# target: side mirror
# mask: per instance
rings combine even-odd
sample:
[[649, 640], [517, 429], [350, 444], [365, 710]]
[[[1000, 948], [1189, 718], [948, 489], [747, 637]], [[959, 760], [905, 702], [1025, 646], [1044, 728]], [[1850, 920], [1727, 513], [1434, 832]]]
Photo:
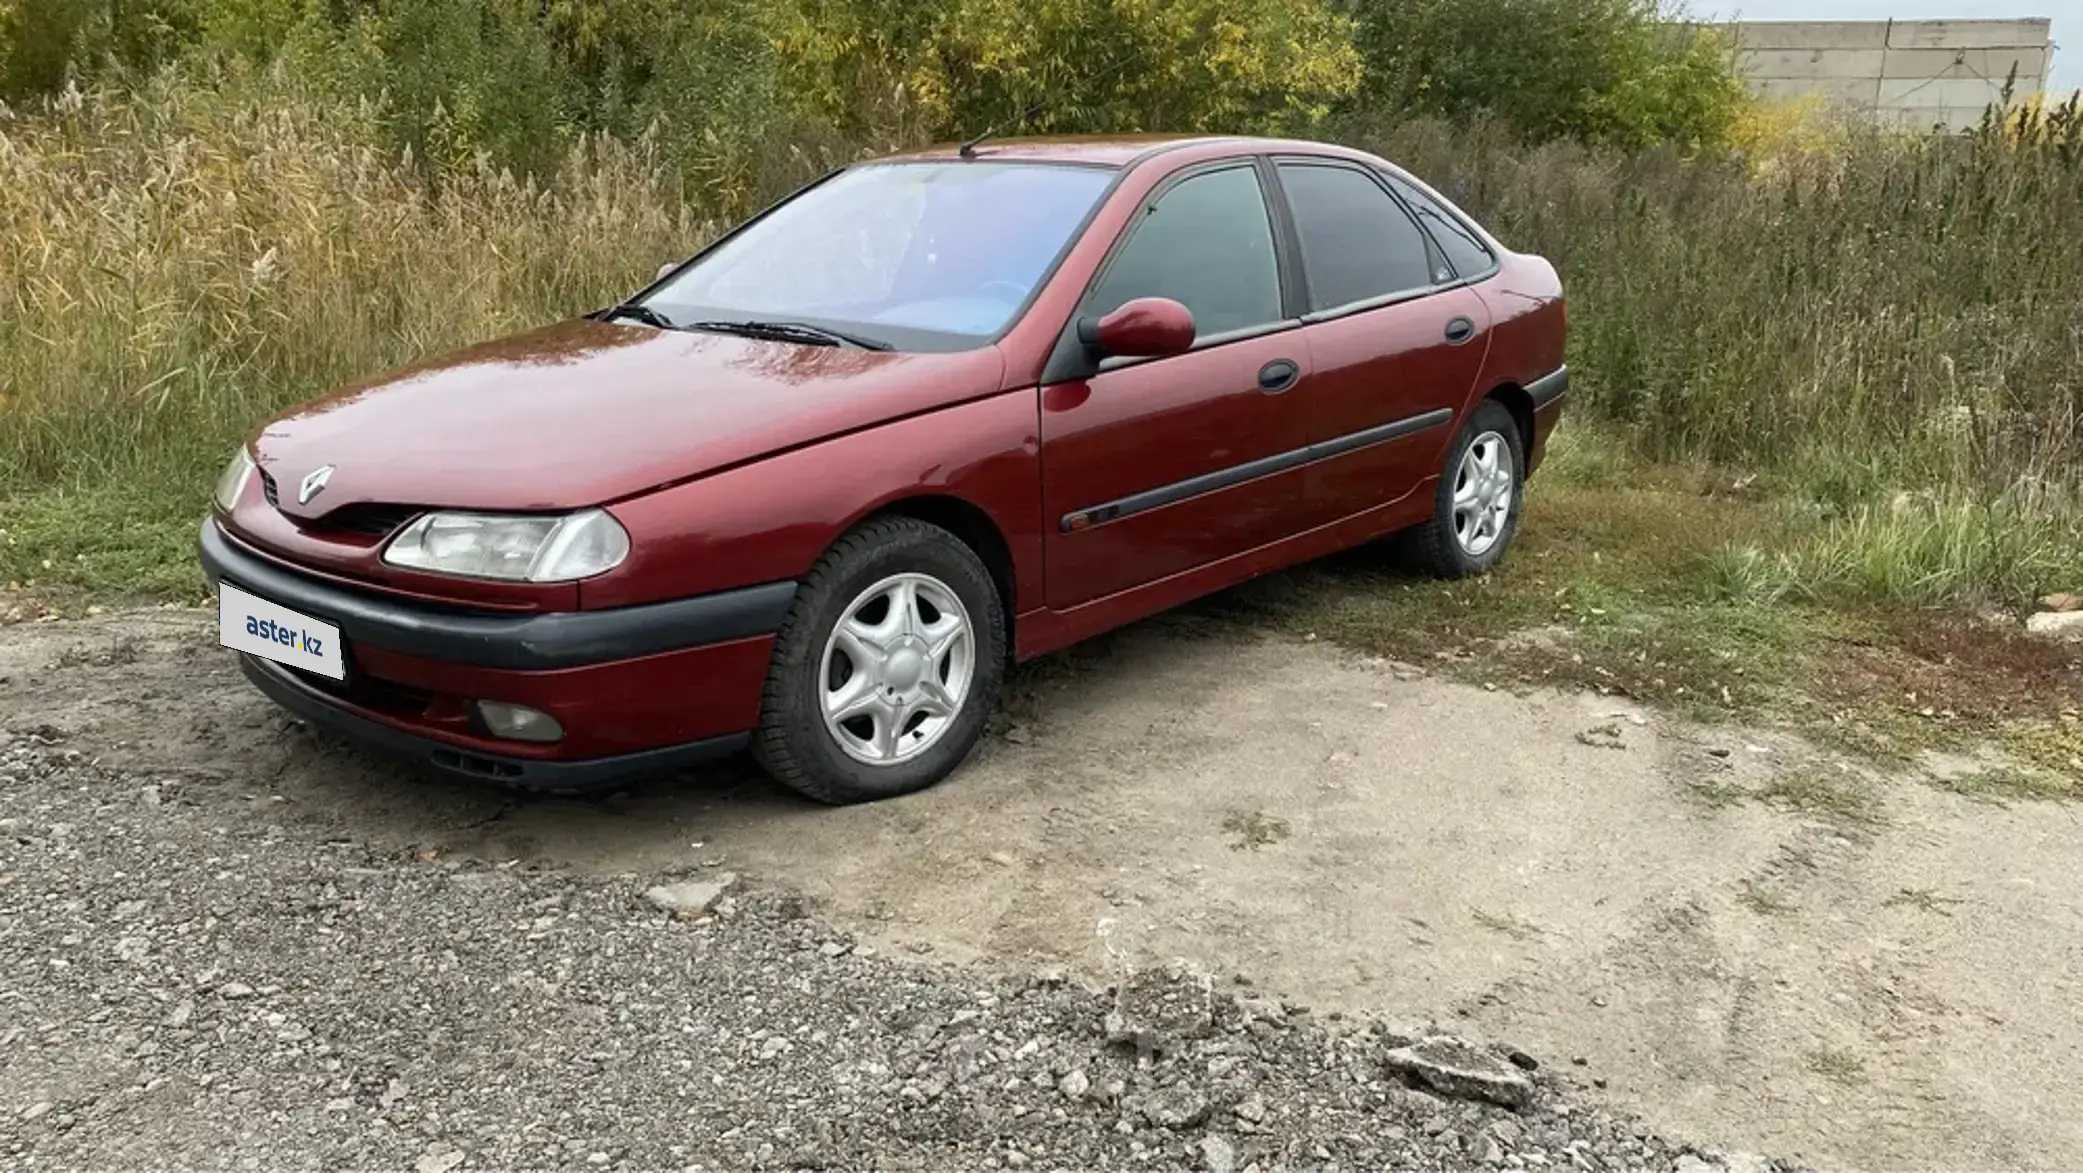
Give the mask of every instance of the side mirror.
[[1183, 353], [1191, 348], [1196, 336], [1196, 327], [1191, 313], [1183, 304], [1168, 298], [1151, 297], [1130, 300], [1104, 316], [1080, 318], [1077, 326], [1078, 336], [1085, 345], [1109, 356], [1124, 357], [1160, 357]]
[[670, 272], [679, 266], [680, 262], [674, 261], [670, 261], [661, 265], [654, 276], [654, 282], [662, 279]]

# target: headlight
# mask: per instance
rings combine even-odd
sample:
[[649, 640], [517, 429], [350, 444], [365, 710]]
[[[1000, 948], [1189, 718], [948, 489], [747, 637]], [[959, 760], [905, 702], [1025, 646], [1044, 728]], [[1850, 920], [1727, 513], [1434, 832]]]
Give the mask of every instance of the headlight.
[[393, 539], [382, 557], [391, 565], [453, 575], [514, 581], [561, 582], [591, 577], [619, 565], [629, 553], [628, 533], [605, 511], [591, 509], [563, 516], [519, 516], [440, 511], [423, 515]]
[[243, 446], [224, 469], [217, 481], [215, 489], [215, 500], [221, 510], [231, 513], [242, 495], [247, 482], [256, 467]]

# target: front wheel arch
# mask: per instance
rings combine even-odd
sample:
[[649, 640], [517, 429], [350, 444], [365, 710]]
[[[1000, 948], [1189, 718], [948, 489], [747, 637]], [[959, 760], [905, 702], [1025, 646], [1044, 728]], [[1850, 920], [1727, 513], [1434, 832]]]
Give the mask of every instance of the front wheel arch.
[[[859, 523], [834, 541], [798, 585], [796, 597], [775, 636], [752, 747], [754, 757], [772, 777], [811, 798], [833, 804], [893, 797], [933, 785], [957, 768], [975, 746], [996, 703], [1006, 666], [1005, 615], [985, 561], [950, 531], [916, 518], [892, 514]], [[870, 693], [887, 690], [897, 708], [890, 719], [894, 728], [910, 729], [903, 716], [934, 696], [919, 674], [922, 639], [940, 639], [915, 625], [883, 632], [857, 631], [852, 642], [862, 660], [832, 661], [836, 626], [862, 601], [894, 578], [920, 577], [961, 602], [972, 650], [971, 673], [959, 689], [945, 676], [954, 698], [953, 725], [934, 738], [913, 757], [866, 763], [850, 753], [828, 722], [834, 688], [861, 670], [869, 671]], [[950, 652], [926, 652], [929, 669]]]
[[1018, 597], [1016, 568], [1009, 543], [995, 520], [985, 510], [962, 498], [940, 494], [911, 496], [884, 503], [845, 527], [846, 531], [888, 517], [906, 517], [945, 529], [977, 555], [987, 569], [998, 594], [1005, 621], [1008, 657], [1013, 654]]

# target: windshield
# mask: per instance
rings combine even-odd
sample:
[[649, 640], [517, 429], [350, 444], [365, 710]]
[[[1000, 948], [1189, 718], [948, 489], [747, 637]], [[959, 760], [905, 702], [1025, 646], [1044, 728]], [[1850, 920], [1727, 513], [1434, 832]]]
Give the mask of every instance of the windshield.
[[968, 349], [1004, 330], [1113, 178], [1111, 170], [1047, 164], [951, 162], [874, 164], [851, 168], [777, 208], [644, 299], [679, 325], [706, 320], [808, 322], [887, 340], [906, 350]]

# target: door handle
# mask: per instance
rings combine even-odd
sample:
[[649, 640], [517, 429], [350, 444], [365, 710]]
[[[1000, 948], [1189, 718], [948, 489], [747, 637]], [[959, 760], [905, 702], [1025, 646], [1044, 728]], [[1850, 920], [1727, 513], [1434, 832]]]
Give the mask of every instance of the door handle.
[[1468, 317], [1454, 317], [1445, 326], [1444, 336], [1450, 344], [1459, 345], [1473, 338], [1476, 332], [1475, 324]]
[[1261, 369], [1258, 376], [1258, 384], [1262, 391], [1276, 394], [1285, 391], [1299, 379], [1300, 371], [1298, 364], [1291, 360], [1279, 359], [1267, 363]]

